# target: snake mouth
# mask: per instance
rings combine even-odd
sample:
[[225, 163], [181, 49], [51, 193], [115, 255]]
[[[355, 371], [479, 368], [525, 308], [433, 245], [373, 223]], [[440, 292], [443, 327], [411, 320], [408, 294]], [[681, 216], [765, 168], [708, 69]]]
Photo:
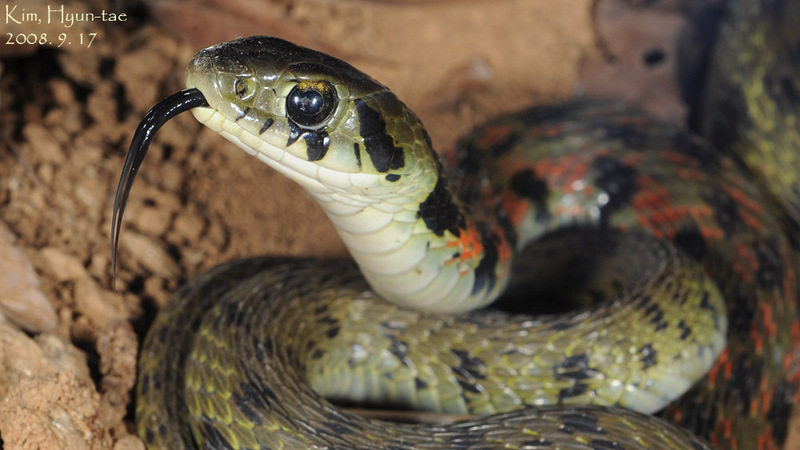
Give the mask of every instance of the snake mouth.
[[189, 88], [178, 92], [164, 99], [155, 105], [144, 117], [137, 128], [131, 142], [116, 191], [113, 209], [111, 235], [111, 259], [112, 279], [115, 279], [119, 239], [124, 211], [132, 185], [156, 132], [168, 121], [183, 112], [199, 107], [208, 106], [208, 102], [202, 92], [195, 88]]

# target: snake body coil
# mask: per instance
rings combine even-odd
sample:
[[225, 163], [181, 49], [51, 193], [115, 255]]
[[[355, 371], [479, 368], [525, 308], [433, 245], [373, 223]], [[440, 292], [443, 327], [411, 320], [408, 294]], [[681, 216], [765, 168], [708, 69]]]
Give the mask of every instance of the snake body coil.
[[[768, 448], [782, 444], [796, 389], [794, 377], [798, 344], [796, 257], [771, 203], [734, 163], [683, 131], [617, 105], [571, 104], [537, 108], [502, 117], [476, 129], [445, 161], [439, 161], [419, 120], [388, 89], [335, 58], [273, 38], [251, 37], [220, 44], [197, 53], [187, 72], [187, 90], [162, 102], [149, 114], [134, 139], [117, 195], [113, 235], [116, 243], [126, 197], [154, 131], [171, 116], [189, 108], [200, 121], [304, 187], [321, 204], [355, 259], [351, 262], [263, 258], [226, 263], [198, 277], [183, 288], [157, 318], [141, 350], [136, 426], [149, 448], [432, 447], [705, 448], [706, 444], [686, 430], [725, 448]], [[362, 418], [335, 408], [327, 399], [490, 417], [446, 426], [398, 425]], [[539, 317], [475, 310], [505, 292], [513, 309], [572, 300], [584, 305], [577, 311]], [[667, 407], [663, 416], [683, 429], [645, 415]], [[519, 284], [517, 270], [536, 278]]]

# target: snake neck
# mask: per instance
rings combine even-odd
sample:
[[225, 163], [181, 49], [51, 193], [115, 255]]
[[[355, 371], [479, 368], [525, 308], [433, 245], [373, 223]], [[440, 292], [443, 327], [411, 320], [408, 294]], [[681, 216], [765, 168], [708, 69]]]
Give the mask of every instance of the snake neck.
[[462, 312], [483, 306], [495, 300], [505, 287], [512, 254], [511, 248], [502, 234], [492, 233], [489, 224], [477, 218], [454, 193], [436, 155], [430, 147], [430, 140], [424, 139], [425, 147], [412, 153], [428, 155], [436, 169], [419, 170], [417, 174], [404, 176], [404, 183], [409, 186], [384, 199], [359, 202], [358, 198], [305, 188], [321, 205], [370, 285], [384, 298], [396, 304], [422, 310], [440, 312]]

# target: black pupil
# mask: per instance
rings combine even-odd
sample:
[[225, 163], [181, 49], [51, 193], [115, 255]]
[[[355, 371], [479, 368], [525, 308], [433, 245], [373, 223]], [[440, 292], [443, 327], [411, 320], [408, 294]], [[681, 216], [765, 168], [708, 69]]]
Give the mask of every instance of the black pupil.
[[314, 116], [320, 112], [324, 101], [321, 93], [316, 90], [307, 90], [295, 94], [291, 100], [297, 109], [302, 113], [309, 116]]
[[290, 93], [287, 100], [286, 110], [288, 117], [302, 127], [311, 128], [323, 125], [324, 121], [329, 117], [334, 110], [336, 104], [335, 95], [332, 89], [328, 92], [323, 92], [313, 87], [303, 88], [296, 86]]

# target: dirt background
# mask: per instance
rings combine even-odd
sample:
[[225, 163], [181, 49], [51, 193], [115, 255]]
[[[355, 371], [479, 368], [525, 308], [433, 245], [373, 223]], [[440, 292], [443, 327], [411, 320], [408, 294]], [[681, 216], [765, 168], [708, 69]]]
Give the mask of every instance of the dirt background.
[[132, 398], [137, 347], [158, 309], [187, 278], [222, 261], [253, 254], [343, 255], [345, 250], [321, 212], [299, 189], [184, 115], [166, 125], [155, 140], [134, 187], [126, 213], [115, 290], [110, 273], [110, 233], [113, 198], [129, 141], [143, 114], [159, 100], [183, 87], [183, 70], [194, 52], [205, 46], [242, 35], [271, 34], [331, 53], [348, 61], [390, 87], [420, 115], [438, 149], [446, 149], [471, 126], [500, 112], [581, 95], [616, 98], [637, 104], [668, 119], [683, 123], [688, 113], [679, 96], [676, 74], [677, 42], [699, 33], [686, 22], [679, 1], [591, 0], [384, 1], [284, 0], [228, 1], [151, 0], [147, 2], [99, 0], [59, 2], [6, 0], [0, 45], [0, 399], [0, 443], [8, 449], [144, 448], [132, 432]]

